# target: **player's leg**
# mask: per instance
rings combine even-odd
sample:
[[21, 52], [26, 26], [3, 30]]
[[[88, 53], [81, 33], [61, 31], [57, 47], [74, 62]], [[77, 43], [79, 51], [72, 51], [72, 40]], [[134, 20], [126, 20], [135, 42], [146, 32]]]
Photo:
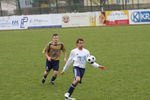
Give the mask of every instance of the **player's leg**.
[[65, 97], [66, 99], [70, 97], [72, 94], [74, 90], [80, 81], [81, 79], [78, 75], [72, 83], [67, 93], [65, 93]]
[[54, 81], [55, 81], [57, 77], [59, 72], [58, 73], [59, 69], [59, 60], [55, 60], [57, 61], [53, 61], [53, 63], [52, 67], [54, 71], [54, 75], [52, 77], [50, 81], [51, 84], [54, 85]]
[[73, 71], [74, 73], [75, 79], [72, 83], [67, 93], [65, 93], [65, 98], [66, 98], [71, 96], [74, 90], [78, 84], [79, 82], [80, 84], [81, 78], [82, 77], [84, 73], [84, 69], [83, 71], [79, 68], [78, 67], [74, 67]]
[[71, 96], [74, 90], [78, 84], [79, 82], [80, 84], [81, 78], [80, 76], [76, 76], [74, 81], [72, 83], [68, 91], [69, 95], [70, 96]]
[[53, 86], [54, 85], [54, 81], [55, 81], [57, 77], [59, 72], [55, 70], [54, 69], [54, 74], [51, 79], [50, 82]]
[[45, 71], [42, 79], [42, 83], [44, 84], [47, 77], [50, 71]]
[[51, 69], [50, 61], [46, 60], [46, 65], [45, 69], [46, 69], [43, 76], [42, 81], [43, 85], [44, 84], [47, 77], [49, 73], [52, 68]]

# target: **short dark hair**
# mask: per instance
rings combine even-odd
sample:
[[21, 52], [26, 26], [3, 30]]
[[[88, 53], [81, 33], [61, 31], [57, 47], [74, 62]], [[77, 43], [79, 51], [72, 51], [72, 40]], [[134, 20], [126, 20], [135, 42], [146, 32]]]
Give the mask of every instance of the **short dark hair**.
[[80, 38], [78, 38], [76, 42], [76, 44], [80, 42], [78, 41], [84, 41], [84, 39]]
[[59, 35], [56, 33], [55, 32], [52, 36], [52, 37], [57, 36]]

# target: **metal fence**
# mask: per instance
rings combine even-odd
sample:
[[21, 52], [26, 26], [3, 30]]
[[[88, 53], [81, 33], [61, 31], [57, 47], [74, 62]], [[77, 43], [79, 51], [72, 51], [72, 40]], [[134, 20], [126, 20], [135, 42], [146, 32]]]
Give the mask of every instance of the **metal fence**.
[[[57, 13], [77, 12], [84, 12], [103, 11], [118, 10], [122, 10], [139, 9], [150, 9], [150, 3], [145, 3], [139, 2], [139, 0], [135, 3], [133, 1], [137, 1], [135, 0], [128, 0], [132, 2], [128, 3], [126, 2], [127, 0], [121, 0], [121, 2], [119, 3], [112, 3], [113, 0], [13, 0], [15, 1], [10, 0], [6, 0], [8, 2], [5, 2], [5, 0], [2, 0], [0, 2], [0, 16], [4, 16], [19, 15], [23, 15], [40, 14]], [[9, 8], [9, 6], [13, 6], [16, 9], [11, 9], [11, 7]], [[7, 4], [8, 7], [6, 7], [5, 6], [3, 3]], [[8, 10], [6, 9], [7, 8], [8, 8]], [[14, 5], [11, 5], [12, 4]]]

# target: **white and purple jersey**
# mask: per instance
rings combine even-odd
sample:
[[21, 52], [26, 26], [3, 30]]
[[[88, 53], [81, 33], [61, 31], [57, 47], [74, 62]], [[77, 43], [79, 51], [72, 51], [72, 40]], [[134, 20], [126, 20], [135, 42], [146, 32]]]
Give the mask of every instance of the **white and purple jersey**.
[[[84, 49], [80, 50], [78, 48], [74, 48], [76, 49], [71, 50], [71, 52], [67, 62], [64, 67], [63, 70], [64, 71], [71, 65], [74, 60], [73, 66], [77, 66], [77, 67], [85, 69], [86, 68], [86, 64], [87, 60], [86, 60], [89, 55], [90, 57], [90, 53], [87, 49], [83, 48]], [[91, 65], [95, 67], [99, 67], [100, 65], [95, 62], [92, 64]]]

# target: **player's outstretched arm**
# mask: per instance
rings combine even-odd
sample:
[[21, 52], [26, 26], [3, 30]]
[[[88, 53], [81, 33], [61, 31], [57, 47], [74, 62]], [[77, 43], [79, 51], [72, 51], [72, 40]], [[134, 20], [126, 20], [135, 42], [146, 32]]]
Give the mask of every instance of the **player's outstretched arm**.
[[66, 63], [61, 73], [63, 76], [64, 73], [72, 63], [73, 61], [74, 54], [75, 53], [71, 52], [69, 58]]
[[98, 68], [102, 70], [105, 70], [107, 68], [104, 66], [100, 65], [95, 62], [91, 64], [92, 66]]
[[73, 61], [73, 60], [70, 56], [66, 63], [61, 73], [63, 76], [64, 73], [72, 63]]
[[65, 51], [64, 54], [64, 61], [66, 65], [67, 60], [67, 56]]
[[64, 72], [62, 70], [61, 75], [64, 75]]
[[102, 70], [106, 70], [107, 68], [104, 66], [100, 66], [98, 67]]

